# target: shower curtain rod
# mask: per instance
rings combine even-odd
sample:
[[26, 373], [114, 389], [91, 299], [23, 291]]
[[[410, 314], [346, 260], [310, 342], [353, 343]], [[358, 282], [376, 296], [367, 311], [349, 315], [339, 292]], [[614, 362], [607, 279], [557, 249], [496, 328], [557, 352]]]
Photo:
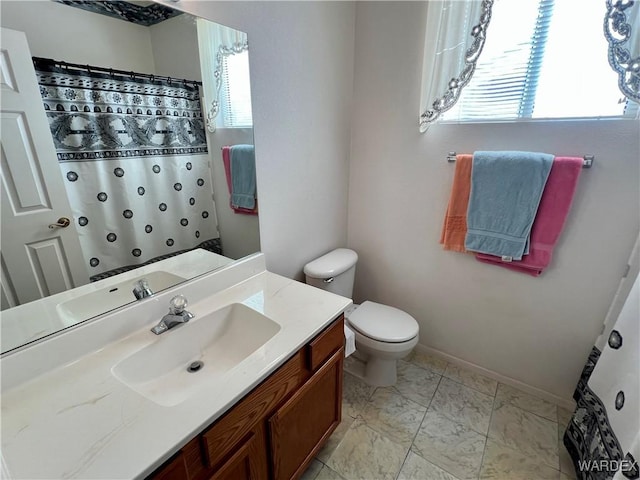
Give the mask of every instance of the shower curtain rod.
[[[595, 159], [595, 155], [585, 155], [581, 158], [583, 158], [583, 168], [591, 168]], [[452, 163], [456, 161], [456, 152], [450, 151], [452, 152], [449, 152], [446, 158], [448, 162]]]
[[41, 64], [58, 66], [69, 69], [69, 68], [81, 70], [85, 70], [89, 72], [99, 72], [108, 74], [113, 77], [113, 75], [127, 76], [133, 79], [136, 78], [149, 78], [151, 81], [156, 80], [165, 81], [171, 84], [172, 82], [202, 86], [202, 82], [200, 81], [190, 80], [158, 75], [142, 73], [138, 73], [131, 71], [126, 71], [117, 69], [72, 63], [39, 57], [32, 57], [33, 59], [34, 65]]

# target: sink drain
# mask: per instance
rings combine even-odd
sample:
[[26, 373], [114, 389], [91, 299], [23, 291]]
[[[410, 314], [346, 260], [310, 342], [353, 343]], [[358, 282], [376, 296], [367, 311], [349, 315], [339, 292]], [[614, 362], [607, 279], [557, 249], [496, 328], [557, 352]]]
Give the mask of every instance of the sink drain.
[[191, 373], [194, 373], [199, 371], [204, 365], [205, 364], [201, 361], [194, 361], [187, 367], [187, 371]]

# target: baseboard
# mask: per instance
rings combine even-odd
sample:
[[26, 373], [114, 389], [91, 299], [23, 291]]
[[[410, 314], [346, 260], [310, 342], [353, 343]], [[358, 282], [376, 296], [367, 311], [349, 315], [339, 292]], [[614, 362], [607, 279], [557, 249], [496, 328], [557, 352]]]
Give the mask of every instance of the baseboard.
[[563, 408], [573, 411], [575, 407], [575, 402], [571, 399], [563, 398], [538, 388], [529, 385], [472, 363], [430, 347], [419, 344], [415, 346], [415, 351], [428, 354], [469, 370], [493, 379], [499, 382], [519, 389], [530, 394], [538, 397]]

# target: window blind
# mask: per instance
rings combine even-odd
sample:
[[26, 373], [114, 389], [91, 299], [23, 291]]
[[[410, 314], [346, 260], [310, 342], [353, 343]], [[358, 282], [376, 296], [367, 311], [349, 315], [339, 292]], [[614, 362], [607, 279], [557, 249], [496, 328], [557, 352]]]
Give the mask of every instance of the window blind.
[[222, 79], [222, 83], [220, 91], [220, 99], [222, 115], [224, 126], [229, 128], [252, 127], [252, 117], [250, 85], [248, 51], [243, 52], [231, 55], [225, 56], [223, 60]]
[[574, 0], [555, 0], [519, 1], [496, 0], [492, 10], [492, 16], [484, 49], [478, 61], [474, 75], [454, 107], [443, 115], [445, 121], [511, 120], [522, 118], [566, 118], [628, 115], [638, 110], [633, 107], [625, 109], [625, 101], [621, 101], [614, 72], [608, 67], [605, 38], [601, 33], [605, 10], [602, 2], [586, 2]]

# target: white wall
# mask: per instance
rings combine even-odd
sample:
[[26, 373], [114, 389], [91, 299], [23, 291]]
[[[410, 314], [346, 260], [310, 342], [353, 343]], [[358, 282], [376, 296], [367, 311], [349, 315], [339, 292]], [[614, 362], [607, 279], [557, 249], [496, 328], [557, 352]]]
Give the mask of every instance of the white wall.
[[49, 1], [12, 1], [4, 0], [0, 3], [1, 23], [3, 27], [26, 32], [32, 55], [75, 63], [94, 65], [144, 73], [155, 73], [149, 33], [147, 27], [142, 26]]
[[202, 76], [200, 66], [196, 21], [195, 17], [188, 15], [179, 15], [149, 27], [148, 26], [156, 74], [192, 80], [202, 81]]
[[[356, 282], [356, 300], [370, 299], [397, 306], [415, 316], [421, 325], [420, 343], [566, 399], [570, 397], [588, 353], [596, 339], [630, 253], [639, 227], [639, 201], [640, 197], [638, 123], [630, 121], [570, 122], [468, 125], [438, 125], [422, 136], [418, 132], [419, 88], [426, 7], [422, 2], [366, 2], [357, 3], [353, 126], [350, 175], [348, 245], [360, 253]], [[583, 171], [575, 201], [550, 268], [538, 279], [476, 262], [472, 256], [443, 251], [438, 242], [454, 170], [445, 160], [448, 151], [469, 152], [484, 150], [536, 150], [570, 155], [595, 154], [595, 167]]]
[[346, 243], [347, 217], [348, 162], [350, 139], [350, 121], [353, 78], [354, 4], [345, 2], [223, 2], [183, 0], [176, 7], [216, 22], [247, 32], [250, 46], [250, 61], [259, 200], [261, 249], [265, 253], [269, 270], [291, 277], [302, 278], [302, 266], [317, 256]]

